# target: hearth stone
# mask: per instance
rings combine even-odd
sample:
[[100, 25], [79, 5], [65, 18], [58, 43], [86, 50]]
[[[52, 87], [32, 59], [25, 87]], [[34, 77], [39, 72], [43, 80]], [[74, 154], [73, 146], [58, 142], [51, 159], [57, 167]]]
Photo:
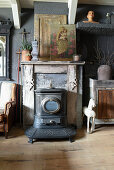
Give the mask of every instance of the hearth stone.
[[55, 88], [47, 89], [47, 88], [42, 89], [38, 88], [40, 89], [35, 90], [35, 110], [34, 121], [33, 126], [26, 130], [25, 133], [26, 135], [29, 139], [29, 143], [33, 143], [33, 140], [36, 139], [54, 139], [67, 138], [72, 142], [73, 137], [76, 135], [76, 128], [73, 126], [68, 126], [67, 122], [66, 105], [66, 90], [64, 89]]

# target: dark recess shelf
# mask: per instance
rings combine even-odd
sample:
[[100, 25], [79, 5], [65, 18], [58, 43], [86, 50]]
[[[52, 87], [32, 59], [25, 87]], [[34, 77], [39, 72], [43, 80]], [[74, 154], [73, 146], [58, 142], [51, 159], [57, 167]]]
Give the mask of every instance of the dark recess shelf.
[[76, 29], [80, 31], [81, 31], [93, 34], [101, 34], [110, 35], [114, 34], [114, 24], [110, 24], [98, 23], [100, 24], [94, 23], [90, 23], [78, 22], [76, 25]]

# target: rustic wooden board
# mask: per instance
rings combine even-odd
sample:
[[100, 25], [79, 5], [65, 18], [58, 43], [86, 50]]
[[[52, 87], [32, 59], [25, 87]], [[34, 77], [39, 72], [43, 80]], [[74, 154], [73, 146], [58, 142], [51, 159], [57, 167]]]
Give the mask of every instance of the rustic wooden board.
[[113, 170], [114, 168], [114, 126], [102, 126], [96, 129], [94, 133], [90, 135], [86, 133], [86, 128], [78, 129], [77, 132], [74, 142], [70, 143], [68, 140], [37, 140], [39, 141], [32, 143], [34, 144], [28, 144], [27, 142], [27, 138], [24, 134], [24, 130], [18, 126], [14, 126], [8, 135], [8, 140], [5, 139], [4, 136], [0, 135], [0, 169], [3, 170]]
[[50, 60], [50, 24], [65, 24], [67, 23], [67, 19], [66, 15], [51, 15], [39, 14], [35, 14], [34, 17], [34, 36], [37, 41], [38, 39], [39, 45], [39, 59], [42, 60]]
[[40, 66], [39, 68], [36, 64], [34, 67], [34, 72], [37, 73], [67, 73], [67, 66], [63, 65], [59, 66], [60, 65], [52, 65], [50, 68], [49, 65], [43, 66], [45, 65], [40, 65]]
[[98, 111], [97, 118], [101, 119], [105, 118], [103, 119], [113, 119], [114, 117], [114, 102], [113, 104], [114, 98], [114, 90], [99, 90], [98, 93]]

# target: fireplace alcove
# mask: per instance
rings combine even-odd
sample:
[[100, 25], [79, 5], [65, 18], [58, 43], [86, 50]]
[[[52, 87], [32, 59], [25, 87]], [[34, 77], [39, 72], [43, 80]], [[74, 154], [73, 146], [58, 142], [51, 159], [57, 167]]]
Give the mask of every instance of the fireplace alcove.
[[[77, 30], [80, 36], [80, 44], [81, 48], [83, 43], [85, 45], [85, 49], [82, 50], [82, 54], [84, 53], [86, 62], [84, 76], [84, 105], [88, 105], [89, 98], [91, 98], [95, 99], [96, 105], [96, 115], [95, 124], [114, 124], [113, 104], [114, 92], [114, 80], [101, 80], [97, 80], [97, 70], [100, 64], [105, 64], [110, 63], [112, 67], [112, 78], [114, 79], [114, 60], [112, 60], [114, 56], [113, 54], [114, 34], [114, 25], [112, 24], [102, 23], [102, 22], [98, 24], [92, 23], [88, 23], [78, 22], [77, 25]], [[84, 50], [86, 49], [86, 53]]]
[[[82, 128], [82, 93], [83, 65], [86, 63], [83, 61], [78, 62], [60, 61], [51, 61], [45, 62], [39, 61], [33, 62], [35, 61], [32, 61], [28, 62], [23, 62], [21, 63], [22, 71], [23, 94], [23, 124], [24, 130], [32, 125], [33, 125], [34, 119], [34, 95], [34, 90], [36, 90], [39, 88], [49, 88], [49, 85], [50, 79], [46, 78], [45, 74], [50, 75], [50, 74], [54, 75], [55, 79], [56, 80], [51, 79], [52, 85], [55, 88], [64, 88], [67, 92], [67, 101], [66, 105], [67, 109], [67, 119], [68, 125], [72, 124], [78, 128]], [[56, 79], [57, 75], [61, 75], [62, 77], [60, 80]], [[36, 79], [35, 77], [38, 76], [39, 74], [39, 78]], [[45, 82], [43, 83], [37, 83], [39, 82]]]
[[[93, 23], [85, 23], [81, 21], [77, 22], [76, 26], [78, 38], [77, 39], [77, 47], [78, 53], [80, 53], [83, 57], [83, 61], [84, 59], [86, 63], [84, 69], [84, 75], [83, 80], [84, 78], [83, 93], [83, 103], [86, 107], [87, 106], [90, 98], [90, 93], [89, 80], [90, 78], [93, 79], [97, 80], [97, 70], [99, 66], [99, 65], [103, 65], [107, 64], [109, 60], [107, 60], [108, 58], [109, 57], [111, 61], [114, 56], [113, 53], [114, 35], [114, 25], [106, 23], [105, 17], [103, 21], [104, 14], [102, 14], [103, 16], [98, 20], [99, 22], [99, 24]], [[112, 70], [112, 79], [114, 79], [114, 59], [112, 63], [111, 62]], [[98, 12], [102, 12], [103, 8], [102, 10]], [[103, 9], [107, 11], [104, 12], [107, 12], [108, 11], [105, 9]]]

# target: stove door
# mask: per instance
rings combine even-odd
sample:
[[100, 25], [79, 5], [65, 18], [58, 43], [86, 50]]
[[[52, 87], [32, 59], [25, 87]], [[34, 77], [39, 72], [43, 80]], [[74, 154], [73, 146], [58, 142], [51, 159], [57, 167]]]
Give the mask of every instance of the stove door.
[[43, 109], [46, 113], [53, 114], [54, 114], [60, 111], [61, 107], [61, 104], [59, 99], [55, 97], [56, 98], [48, 97], [44, 99], [41, 104]]

